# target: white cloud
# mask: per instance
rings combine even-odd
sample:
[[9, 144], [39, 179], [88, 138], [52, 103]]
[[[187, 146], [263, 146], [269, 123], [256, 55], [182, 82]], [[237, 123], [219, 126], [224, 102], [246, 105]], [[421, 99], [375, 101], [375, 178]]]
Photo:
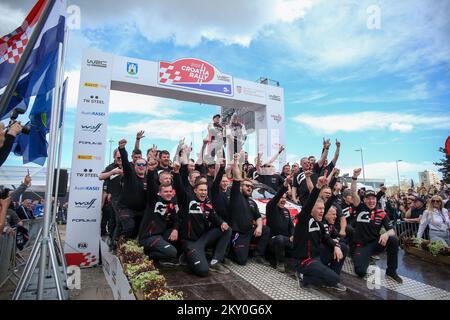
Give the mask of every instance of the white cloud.
[[417, 114], [395, 113], [369, 111], [366, 112], [318, 116], [309, 114], [301, 114], [292, 119], [297, 122], [305, 125], [318, 132], [329, 134], [339, 132], [355, 132], [377, 130], [386, 130], [404, 132], [409, 132], [415, 129], [427, 130], [430, 129], [447, 129], [450, 122], [450, 114]]
[[170, 120], [168, 119], [158, 119], [156, 120], [150, 120], [137, 123], [131, 123], [121, 126], [110, 126], [112, 131], [127, 134], [134, 134], [140, 130], [145, 130], [146, 135], [154, 139], [162, 139], [176, 141], [183, 137], [190, 137], [194, 135], [199, 136], [205, 132], [209, 121], [207, 119], [199, 121]]
[[5, 3], [0, 3], [0, 17], [2, 17], [2, 21], [0, 25], [0, 36], [6, 35], [13, 31], [18, 27], [19, 27], [25, 18], [26, 14], [22, 9], [16, 9]]
[[[386, 179], [386, 183], [388, 186], [393, 185], [398, 185], [397, 172], [397, 165], [395, 161], [391, 162], [383, 162], [369, 163], [364, 165], [365, 173], [365, 177], [368, 179]], [[400, 181], [405, 180], [411, 181], [409, 180], [413, 179], [416, 185], [419, 180], [418, 173], [427, 170], [436, 172], [440, 176], [442, 175], [437, 171], [438, 167], [434, 166], [432, 162], [423, 162], [419, 163], [403, 162], [403, 161], [398, 163]], [[345, 167], [341, 169], [341, 175], [347, 173], [352, 175], [354, 168]], [[362, 183], [362, 173], [358, 181]]]
[[218, 40], [228, 44], [236, 44], [248, 46], [251, 42], [265, 26], [281, 22], [292, 22], [304, 16], [306, 10], [313, 5], [314, 0], [263, 0], [243, 1], [237, 0], [221, 1], [185, 0], [152, 1], [136, 0], [131, 3], [118, 1], [114, 2], [104, 0], [94, 1], [81, 0], [76, 3], [81, 7], [83, 28], [92, 28], [103, 27], [107, 24], [122, 26], [127, 23], [135, 26], [139, 32], [151, 42], [164, 41], [173, 41], [178, 45], [196, 46], [204, 38], [211, 40]]
[[[112, 90], [110, 96], [109, 112], [112, 113], [137, 114], [150, 115], [157, 117], [167, 117], [179, 115], [181, 113], [178, 109], [181, 104], [180, 102], [173, 100], [138, 94], [116, 91]], [[69, 87], [67, 95], [68, 99], [68, 108], [76, 108], [78, 99], [78, 93], [80, 78], [80, 71], [70, 71], [65, 73], [65, 76], [69, 78]]]
[[347, 76], [356, 73], [359, 78], [372, 76], [381, 72], [390, 74], [403, 75], [419, 74], [443, 63], [448, 64], [450, 60], [450, 39], [448, 13], [450, 9], [450, 3], [446, 1], [423, 1], [419, 0], [405, 1], [380, 0], [375, 2], [381, 11], [381, 29], [368, 30], [366, 23], [370, 15], [365, 11], [369, 6], [374, 4], [372, 0], [351, 1], [329, 0], [321, 0], [308, 9], [307, 13], [299, 23], [281, 25], [274, 36], [284, 42], [288, 49], [286, 57], [287, 64], [299, 67], [309, 72], [321, 74], [325, 72], [344, 70]]

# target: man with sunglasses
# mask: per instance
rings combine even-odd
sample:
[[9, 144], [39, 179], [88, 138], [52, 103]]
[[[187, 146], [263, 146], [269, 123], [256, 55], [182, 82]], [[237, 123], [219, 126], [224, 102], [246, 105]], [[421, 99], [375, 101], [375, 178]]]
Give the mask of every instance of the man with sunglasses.
[[251, 197], [253, 189], [253, 185], [250, 179], [242, 179], [240, 170], [238, 164], [239, 158], [239, 154], [235, 154], [233, 158], [233, 182], [230, 195], [230, 212], [231, 226], [233, 230], [231, 251], [234, 259], [239, 265], [245, 265], [248, 259], [249, 249], [250, 242], [258, 237], [258, 243], [254, 255], [254, 263], [266, 264], [263, 257], [270, 237], [270, 230], [268, 226], [263, 226], [261, 214], [256, 203]]
[[109, 246], [112, 251], [115, 247], [115, 243], [117, 239], [117, 235], [121, 231], [117, 229], [117, 206], [122, 190], [122, 179], [123, 173], [122, 166], [122, 162], [119, 150], [117, 148], [114, 152], [114, 161], [104, 169], [104, 171], [99, 175], [99, 179], [105, 181], [106, 186], [106, 192], [111, 198], [111, 205], [112, 211], [110, 215], [109, 227]]
[[127, 238], [135, 238], [137, 234], [146, 206], [146, 173], [147, 161], [141, 158], [132, 166], [128, 159], [128, 155], [125, 147], [127, 143], [126, 139], [119, 140], [119, 151], [123, 167], [122, 190], [118, 203], [117, 215], [121, 230], [118, 236], [123, 236]]

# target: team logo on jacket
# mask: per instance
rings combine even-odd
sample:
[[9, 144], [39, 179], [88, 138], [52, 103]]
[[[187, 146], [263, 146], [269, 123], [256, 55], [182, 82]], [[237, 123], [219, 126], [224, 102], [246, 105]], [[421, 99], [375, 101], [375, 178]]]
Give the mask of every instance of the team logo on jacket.
[[357, 222], [370, 223], [371, 219], [371, 216], [370, 212], [364, 211], [362, 212], [360, 212], [357, 217]]
[[320, 227], [318, 223], [317, 222], [314, 218], [311, 218], [309, 221], [309, 230], [308, 230], [309, 232], [320, 231]]
[[155, 206], [154, 212], [157, 213], [158, 213], [162, 216], [164, 216], [166, 212], [166, 205], [161, 202], [157, 202]]

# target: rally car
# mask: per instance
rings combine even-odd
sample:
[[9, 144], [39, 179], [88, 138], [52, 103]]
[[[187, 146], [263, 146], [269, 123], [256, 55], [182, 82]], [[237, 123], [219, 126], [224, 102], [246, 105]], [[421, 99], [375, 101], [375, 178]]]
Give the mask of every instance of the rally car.
[[[265, 225], [265, 220], [266, 206], [269, 201], [273, 198], [276, 192], [270, 187], [264, 184], [254, 181], [253, 182], [254, 188], [252, 193], [252, 197], [258, 205], [258, 208], [263, 218], [263, 222]], [[286, 207], [289, 211], [292, 219], [295, 224], [295, 219], [298, 214], [301, 210], [301, 206], [298, 205], [287, 199]]]

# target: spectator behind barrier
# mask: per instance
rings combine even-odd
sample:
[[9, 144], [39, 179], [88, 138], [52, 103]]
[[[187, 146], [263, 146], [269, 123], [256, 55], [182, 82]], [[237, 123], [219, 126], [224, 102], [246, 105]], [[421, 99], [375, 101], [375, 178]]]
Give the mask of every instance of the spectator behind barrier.
[[421, 239], [426, 227], [429, 226], [430, 229], [429, 234], [431, 241], [440, 241], [450, 247], [449, 233], [450, 227], [450, 222], [447, 209], [443, 208], [443, 202], [441, 196], [433, 196], [429, 202], [427, 208], [422, 217], [417, 235]]

